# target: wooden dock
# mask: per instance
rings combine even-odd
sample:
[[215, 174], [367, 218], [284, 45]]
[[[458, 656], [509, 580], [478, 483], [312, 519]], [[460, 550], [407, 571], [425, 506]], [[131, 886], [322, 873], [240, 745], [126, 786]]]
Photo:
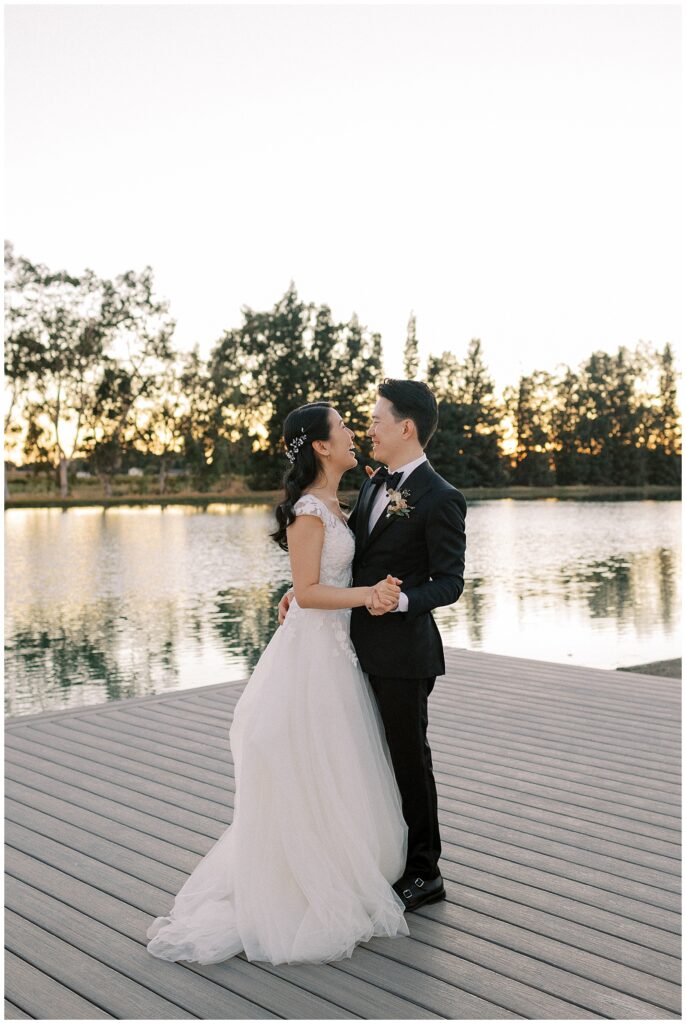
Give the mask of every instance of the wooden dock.
[[439, 794], [447, 901], [408, 915], [411, 938], [376, 940], [357, 948], [351, 959], [328, 965], [274, 967], [237, 958], [207, 967], [158, 961], [147, 954], [145, 930], [153, 917], [166, 913], [185, 878], [231, 820], [234, 788], [227, 733], [242, 682], [10, 720], [6, 729], [6, 1019], [579, 1019], [678, 1018], [680, 1014], [680, 763], [680, 681], [462, 651], [450, 650], [446, 677], [439, 678], [430, 701], [430, 733]]

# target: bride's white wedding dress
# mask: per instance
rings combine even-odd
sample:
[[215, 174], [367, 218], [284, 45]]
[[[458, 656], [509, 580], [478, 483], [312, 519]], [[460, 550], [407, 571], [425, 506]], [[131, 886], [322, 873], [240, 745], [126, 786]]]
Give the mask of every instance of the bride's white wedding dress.
[[[391, 887], [405, 867], [407, 831], [378, 710], [349, 638], [350, 610], [301, 609], [293, 600], [284, 625], [278, 628], [260, 659], [236, 707], [229, 737], [235, 767], [236, 795], [233, 822], [197, 866], [178, 893], [169, 916], [156, 918], [148, 931], [150, 954], [163, 959], [216, 964], [244, 950], [248, 959], [274, 963], [325, 962], [350, 956], [356, 944], [376, 936], [408, 935], [403, 905]], [[303, 495], [295, 505], [296, 514], [316, 515], [323, 521], [325, 531], [319, 582], [338, 587], [350, 587], [355, 541], [350, 528], [313, 495]]]

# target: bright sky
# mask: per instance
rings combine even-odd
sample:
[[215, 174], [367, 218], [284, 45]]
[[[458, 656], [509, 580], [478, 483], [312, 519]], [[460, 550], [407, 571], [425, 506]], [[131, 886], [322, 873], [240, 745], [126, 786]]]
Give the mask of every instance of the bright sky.
[[678, 6], [88, 6], [6, 6], [6, 234], [19, 254], [75, 273], [88, 266], [104, 276], [152, 264], [159, 294], [170, 299], [181, 349], [198, 342], [204, 355], [225, 328], [239, 325], [241, 305], [270, 309], [293, 279], [303, 299], [330, 304], [336, 317], [352, 315], [383, 335], [387, 373], [399, 374], [408, 313], [416, 311], [421, 356], [450, 349], [463, 356], [470, 337], [479, 337], [499, 387], [516, 381], [518, 373], [576, 363], [594, 351], [651, 340], [657, 347], [680, 340], [680, 10]]

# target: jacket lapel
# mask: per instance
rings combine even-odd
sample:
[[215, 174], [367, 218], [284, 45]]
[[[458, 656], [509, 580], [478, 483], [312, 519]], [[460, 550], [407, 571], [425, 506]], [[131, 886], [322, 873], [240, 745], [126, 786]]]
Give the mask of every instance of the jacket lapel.
[[[410, 490], [407, 499], [409, 505], [415, 506], [417, 501], [431, 486], [434, 471], [430, 464], [427, 460], [415, 469], [400, 486], [401, 491]], [[391, 525], [396, 517], [387, 515], [383, 510], [373, 529], [366, 539], [362, 538], [362, 548], [365, 549], [377, 540], [380, 535]], [[366, 513], [364, 519], [365, 525], [369, 517]], [[368, 512], [366, 504], [364, 513]]]
[[355, 525], [355, 534], [358, 547], [363, 543], [366, 533], [371, 496], [376, 494], [376, 488], [371, 485], [368, 477], [364, 482], [358, 497]]

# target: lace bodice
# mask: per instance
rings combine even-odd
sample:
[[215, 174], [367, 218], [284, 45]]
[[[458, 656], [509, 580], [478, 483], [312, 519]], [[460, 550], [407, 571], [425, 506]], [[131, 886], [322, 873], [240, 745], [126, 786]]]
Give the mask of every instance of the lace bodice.
[[310, 494], [305, 494], [294, 505], [295, 515], [315, 515], [324, 523], [324, 543], [321, 557], [320, 572], [320, 584], [341, 587], [350, 587], [352, 580], [352, 565], [355, 549], [355, 538], [349, 527], [318, 498]]
[[[324, 585], [349, 588], [352, 582], [352, 564], [355, 551], [355, 537], [349, 527], [318, 498], [308, 493], [297, 500], [294, 506], [296, 515], [315, 515], [322, 521], [324, 526], [324, 540], [321, 557], [319, 582]], [[309, 630], [324, 630], [334, 641], [332, 651], [334, 655], [344, 654], [357, 665], [357, 658], [350, 639], [350, 621], [351, 609], [324, 610], [320, 609], [301, 609], [293, 599], [281, 633], [291, 641], [298, 640], [306, 644]]]

